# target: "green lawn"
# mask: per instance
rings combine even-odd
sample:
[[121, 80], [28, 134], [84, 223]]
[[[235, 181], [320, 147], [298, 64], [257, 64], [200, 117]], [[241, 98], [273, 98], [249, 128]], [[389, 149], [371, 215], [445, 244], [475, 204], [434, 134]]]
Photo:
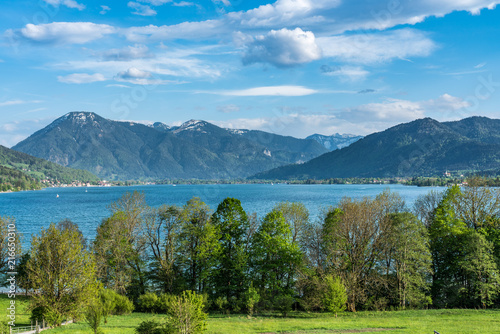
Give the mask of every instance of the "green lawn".
[[[27, 310], [28, 302], [27, 298], [23, 296], [17, 295], [15, 299], [16, 303], [15, 302], [16, 310], [16, 325], [21, 327], [30, 325], [30, 311]], [[1, 319], [0, 321], [4, 322], [8, 320], [7, 316], [8, 312], [7, 308], [10, 306], [10, 302], [11, 300], [8, 296], [4, 294], [0, 294], [0, 311]]]
[[[380, 333], [385, 332], [393, 334], [406, 333], [433, 334], [435, 330], [442, 334], [489, 333], [500, 333], [500, 310], [421, 310], [413, 311], [373, 312], [345, 313], [336, 318], [327, 314], [307, 313], [294, 313], [287, 318], [268, 316], [259, 316], [249, 319], [244, 315], [219, 316], [215, 315], [211, 316], [208, 321], [208, 333], [234, 334], [245, 333], [298, 333], [304, 334], [311, 333]], [[134, 333], [134, 328], [142, 321], [155, 316], [138, 312], [127, 316], [111, 316], [107, 325], [103, 326], [104, 333]], [[45, 333], [59, 333], [90, 334], [91, 332], [84, 323], [78, 323], [47, 331]], [[161, 314], [155, 317], [162, 318]]]

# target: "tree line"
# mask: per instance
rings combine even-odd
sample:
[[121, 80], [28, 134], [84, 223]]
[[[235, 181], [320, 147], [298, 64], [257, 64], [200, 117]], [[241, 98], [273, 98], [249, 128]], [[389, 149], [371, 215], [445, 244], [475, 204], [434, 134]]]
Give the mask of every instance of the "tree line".
[[[168, 313], [168, 308], [162, 312], [162, 305], [172, 303], [172, 296], [200, 296], [205, 311], [229, 313], [278, 311], [285, 315], [293, 309], [297, 310], [338, 312], [346, 308], [350, 311], [438, 307], [442, 308], [461, 307], [477, 308], [498, 307], [500, 303], [500, 191], [483, 185], [480, 179], [469, 179], [466, 187], [453, 186], [442, 192], [432, 192], [419, 198], [410, 210], [399, 194], [386, 190], [374, 198], [355, 199], [347, 197], [328, 209], [315, 221], [310, 220], [308, 211], [303, 204], [286, 202], [278, 204], [263, 217], [246, 213], [238, 199], [226, 197], [213, 212], [200, 198], [192, 198], [184, 206], [168, 205], [148, 207], [143, 193], [128, 193], [109, 206], [110, 215], [99, 224], [95, 240], [88, 242], [74, 223], [67, 221], [53, 224], [32, 239], [30, 251], [20, 261], [18, 285], [32, 293], [32, 309], [57, 324], [65, 317], [81, 315], [95, 300], [114, 300], [119, 296], [126, 297], [139, 311]], [[103, 291], [113, 292], [113, 297], [102, 298]], [[2, 218], [3, 224], [12, 220]]]

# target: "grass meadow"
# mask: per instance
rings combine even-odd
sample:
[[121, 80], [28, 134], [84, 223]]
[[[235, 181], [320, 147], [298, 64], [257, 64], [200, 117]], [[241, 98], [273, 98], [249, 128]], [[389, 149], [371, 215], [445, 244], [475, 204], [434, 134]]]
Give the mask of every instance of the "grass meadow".
[[[393, 334], [406, 333], [428, 333], [432, 334], [436, 331], [442, 334], [461, 334], [476, 333], [481, 334], [500, 333], [500, 310], [465, 310], [454, 309], [450, 310], [421, 310], [401, 311], [342, 313], [336, 318], [330, 314], [300, 312], [292, 313], [286, 318], [276, 315], [263, 315], [250, 318], [245, 315], [211, 315], [208, 320], [208, 328], [207, 333], [233, 334], [246, 333], [295, 333], [299, 334], [318, 333], [381, 333], [385, 332]], [[160, 319], [164, 316], [141, 313], [134, 313], [124, 316], [113, 316], [109, 318], [108, 323], [102, 327], [104, 332], [120, 334], [134, 333], [134, 329], [140, 322], [153, 317]], [[81, 322], [46, 331], [45, 333], [90, 334], [90, 330], [84, 322]]]

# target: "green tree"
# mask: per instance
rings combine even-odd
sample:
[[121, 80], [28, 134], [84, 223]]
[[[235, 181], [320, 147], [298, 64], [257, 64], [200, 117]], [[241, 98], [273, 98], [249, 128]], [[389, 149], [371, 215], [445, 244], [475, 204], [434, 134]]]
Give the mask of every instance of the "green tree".
[[191, 199], [183, 206], [180, 218], [181, 223], [180, 240], [180, 248], [178, 251], [180, 255], [179, 263], [186, 283], [187, 289], [203, 293], [207, 289], [208, 281], [211, 275], [218, 256], [220, 247], [217, 236], [216, 229], [210, 220], [211, 214], [210, 208], [197, 197]]
[[323, 223], [322, 242], [326, 258], [327, 270], [341, 277], [346, 286], [348, 294], [348, 310], [356, 312], [356, 304], [364, 304], [369, 293], [373, 295], [376, 291], [369, 291], [381, 275], [375, 270], [388, 246], [387, 237], [390, 227], [389, 214], [399, 212], [404, 209], [404, 202], [399, 195], [385, 190], [374, 199], [366, 198], [355, 200], [347, 197], [342, 199], [338, 205], [327, 213]]
[[178, 273], [179, 269], [179, 260], [181, 252], [179, 252], [182, 221], [181, 217], [182, 211], [178, 206], [163, 206], [157, 209], [151, 209], [147, 215], [145, 221], [145, 233], [149, 252], [151, 259], [149, 276], [157, 288], [166, 293], [173, 293], [179, 290], [180, 281]]
[[293, 293], [293, 285], [298, 270], [302, 263], [303, 255], [297, 243], [293, 242], [292, 233], [281, 212], [273, 210], [265, 216], [259, 228], [255, 234], [252, 241], [252, 267], [255, 279], [254, 281], [259, 290], [267, 299], [272, 299], [280, 295]]
[[431, 290], [433, 303], [439, 307], [447, 307], [460, 306], [461, 302], [459, 296], [459, 292], [462, 288], [465, 280], [464, 276], [459, 264], [463, 256], [464, 234], [467, 228], [466, 224], [458, 218], [455, 210], [454, 203], [460, 194], [460, 188], [454, 185], [447, 190], [441, 202], [436, 209], [433, 215], [433, 220], [429, 228], [430, 242], [430, 246], [433, 262], [432, 267], [433, 273]]
[[118, 201], [112, 203], [109, 208], [113, 212], [110, 217], [104, 220], [98, 228], [93, 248], [99, 267], [99, 277], [105, 287], [114, 289], [122, 294], [128, 293], [136, 298], [145, 292], [147, 277], [147, 271], [146, 266], [148, 261], [147, 252], [147, 240], [144, 225], [144, 220], [150, 209], [146, 204], [144, 194], [137, 192], [124, 194]]
[[83, 247], [79, 233], [73, 229], [59, 229], [53, 223], [46, 229], [42, 229], [41, 233], [32, 237], [30, 256], [26, 266], [27, 273], [33, 287], [33, 295], [31, 301], [31, 309], [39, 308], [47, 321], [53, 325], [60, 325], [64, 318], [76, 317], [82, 313], [88, 305], [96, 299], [99, 287], [96, 276], [96, 266], [92, 254]]
[[494, 259], [493, 250], [493, 245], [488, 241], [484, 235], [471, 229], [464, 238], [464, 251], [463, 258], [459, 261], [459, 266], [464, 272], [470, 283], [462, 288], [465, 293], [472, 301], [471, 306], [480, 306], [484, 308], [492, 305], [495, 298], [499, 295], [500, 289], [500, 272]]
[[427, 294], [429, 290], [429, 280], [432, 273], [432, 259], [429, 247], [429, 239], [427, 230], [421, 221], [419, 221], [413, 214], [406, 212], [389, 215], [393, 227], [390, 229], [392, 245], [388, 248], [391, 250], [391, 258], [390, 269], [395, 272], [398, 295], [399, 305], [403, 309], [408, 305], [413, 307], [426, 306], [430, 301]]
[[330, 312], [335, 314], [335, 317], [337, 317], [337, 313], [342, 312], [346, 309], [347, 298], [347, 294], [346, 289], [340, 277], [334, 277], [331, 275], [327, 275], [325, 278], [326, 283], [325, 290], [323, 297], [323, 302], [324, 308]]
[[215, 262], [214, 271], [212, 275], [213, 281], [213, 289], [216, 297], [221, 296], [225, 296], [228, 301], [233, 297], [240, 301], [248, 286], [248, 279], [247, 275], [248, 265], [248, 254], [247, 256], [249, 220], [246, 213], [243, 209], [239, 200], [234, 198], [225, 198], [218, 206], [217, 210], [212, 216], [212, 222], [218, 237], [219, 250], [214, 257]]

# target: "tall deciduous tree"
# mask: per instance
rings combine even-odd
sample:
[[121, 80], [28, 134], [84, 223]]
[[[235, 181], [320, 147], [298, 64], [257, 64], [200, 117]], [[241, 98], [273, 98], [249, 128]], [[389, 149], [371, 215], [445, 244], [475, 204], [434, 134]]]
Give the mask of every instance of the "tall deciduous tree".
[[137, 192], [124, 194], [118, 201], [110, 204], [111, 216], [103, 221], [97, 230], [97, 235], [94, 241], [94, 250], [99, 266], [99, 276], [106, 287], [111, 288], [123, 294], [130, 291], [135, 297], [145, 292], [146, 282], [146, 271], [147, 255], [146, 251], [147, 241], [144, 229], [144, 219], [150, 208], [146, 205], [144, 194]]
[[97, 297], [99, 285], [97, 281], [95, 261], [91, 253], [83, 247], [79, 232], [72, 228], [58, 228], [53, 223], [46, 229], [42, 229], [41, 234], [32, 237], [30, 256], [26, 266], [28, 276], [33, 288], [33, 296], [31, 300], [31, 308], [40, 310], [48, 322], [54, 325], [60, 325], [65, 318], [75, 317], [81, 314], [85, 307], [94, 301]]
[[215, 296], [225, 296], [229, 301], [232, 296], [240, 301], [242, 296], [248, 287], [248, 279], [247, 275], [248, 263], [248, 257], [247, 252], [249, 221], [246, 213], [243, 209], [239, 200], [234, 198], [225, 198], [219, 205], [212, 217], [212, 222], [217, 233], [220, 250], [219, 254], [216, 256], [213, 276], [213, 285]]
[[368, 284], [379, 276], [373, 276], [375, 267], [381, 256], [388, 246], [386, 238], [390, 225], [388, 217], [390, 213], [396, 213], [404, 209], [404, 202], [400, 196], [385, 190], [374, 199], [366, 198], [355, 200], [346, 197], [342, 199], [336, 208], [332, 208], [326, 215], [323, 226], [323, 247], [326, 253], [328, 270], [332, 270], [337, 275], [341, 277], [345, 283], [348, 293], [348, 307], [350, 311], [356, 311], [356, 304], [364, 303], [367, 297]]
[[395, 272], [396, 280], [396, 286], [398, 294], [399, 306], [404, 309], [407, 305], [412, 307], [425, 306], [430, 303], [430, 299], [427, 294], [429, 290], [429, 281], [432, 270], [431, 271], [432, 260], [429, 247], [429, 239], [427, 230], [421, 221], [419, 221], [413, 214], [406, 212], [391, 215], [390, 217], [392, 228], [390, 229], [392, 245], [390, 245], [392, 262], [392, 266], [391, 271]]
[[205, 291], [214, 266], [220, 253], [220, 247], [215, 227], [211, 222], [211, 211], [209, 207], [197, 197], [191, 199], [183, 206], [180, 217], [181, 226], [180, 235], [180, 247], [179, 251], [180, 257], [180, 264], [187, 289], [201, 293]]
[[252, 257], [252, 267], [255, 277], [256, 286], [260, 289], [261, 294], [265, 294], [269, 298], [279, 295], [287, 295], [292, 293], [293, 284], [298, 270], [302, 263], [303, 255], [297, 243], [293, 241], [293, 235], [289, 225], [285, 221], [282, 212], [273, 210], [265, 216], [260, 227], [255, 234], [252, 243], [253, 252]]
[[171, 205], [172, 206], [165, 206], [155, 209], [151, 209], [145, 220], [145, 233], [147, 241], [149, 254], [151, 258], [150, 267], [150, 277], [159, 290], [165, 293], [174, 293], [178, 289], [180, 281], [178, 276], [179, 266], [179, 254], [181, 227], [181, 215], [182, 211], [179, 207]]
[[467, 227], [465, 223], [458, 218], [453, 204], [460, 193], [460, 188], [456, 185], [447, 190], [441, 202], [436, 209], [433, 215], [433, 220], [429, 228], [431, 254], [433, 259], [432, 296], [434, 304], [439, 307], [445, 307], [460, 306], [459, 290], [463, 287], [464, 279], [459, 263], [463, 256], [464, 233]]

